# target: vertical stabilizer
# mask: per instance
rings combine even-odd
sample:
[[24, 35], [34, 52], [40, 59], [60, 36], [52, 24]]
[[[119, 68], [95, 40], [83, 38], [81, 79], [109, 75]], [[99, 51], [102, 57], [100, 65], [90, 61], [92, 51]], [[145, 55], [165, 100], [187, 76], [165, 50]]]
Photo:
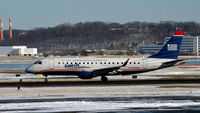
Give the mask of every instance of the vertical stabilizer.
[[148, 57], [149, 58], [160, 58], [173, 59], [177, 59], [179, 54], [181, 44], [183, 36], [184, 36], [184, 31], [177, 31], [169, 40], [158, 53], [154, 54], [153, 55]]

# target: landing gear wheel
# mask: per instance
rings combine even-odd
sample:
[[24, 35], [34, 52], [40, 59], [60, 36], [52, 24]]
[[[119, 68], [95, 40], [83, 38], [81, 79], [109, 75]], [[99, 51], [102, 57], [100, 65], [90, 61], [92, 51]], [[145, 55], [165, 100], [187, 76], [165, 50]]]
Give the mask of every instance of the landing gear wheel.
[[48, 75], [45, 75], [45, 77], [44, 82], [48, 82], [48, 77], [47, 79]]
[[132, 76], [133, 79], [136, 79], [138, 77], [136, 76]]
[[45, 77], [44, 82], [48, 82], [48, 79], [46, 78]]
[[108, 78], [104, 76], [102, 76], [101, 79], [103, 82], [107, 82], [108, 80]]

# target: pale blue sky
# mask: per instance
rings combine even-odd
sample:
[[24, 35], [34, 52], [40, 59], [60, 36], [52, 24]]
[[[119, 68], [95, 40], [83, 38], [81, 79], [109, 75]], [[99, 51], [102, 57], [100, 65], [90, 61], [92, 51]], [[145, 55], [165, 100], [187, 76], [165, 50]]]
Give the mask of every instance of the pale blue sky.
[[78, 22], [93, 21], [116, 22], [123, 23], [136, 21], [159, 22], [161, 18], [166, 21], [170, 20], [177, 21], [194, 21], [200, 23], [200, 0], [0, 0], [0, 15], [4, 20], [4, 28], [8, 30], [8, 18], [12, 17], [13, 21], [13, 25], [14, 29], [31, 29], [41, 27], [52, 27], [64, 23], [71, 23], [73, 24]]

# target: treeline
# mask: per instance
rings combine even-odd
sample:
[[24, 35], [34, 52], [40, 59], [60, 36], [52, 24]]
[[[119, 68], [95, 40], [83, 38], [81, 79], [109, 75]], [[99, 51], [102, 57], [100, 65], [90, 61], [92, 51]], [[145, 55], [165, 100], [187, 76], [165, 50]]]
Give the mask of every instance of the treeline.
[[169, 21], [167, 22], [156, 23], [138, 22], [132, 22], [124, 24], [116, 23], [93, 22], [89, 22], [73, 24], [64, 24], [60, 25], [50, 28], [39, 28], [31, 30], [13, 30], [13, 38], [11, 41], [9, 38], [8, 31], [4, 31], [5, 40], [0, 42], [0, 46], [21, 45], [25, 45], [29, 47], [38, 48], [39, 52], [46, 52], [51, 51], [55, 52], [66, 51], [72, 51], [76, 50], [77, 51], [87, 49], [127, 49], [134, 50], [137, 45], [142, 44], [148, 44], [156, 42], [162, 42], [166, 36], [171, 36], [174, 32], [178, 30], [182, 30], [186, 32], [186, 34], [193, 35], [200, 35], [200, 24], [193, 22], [177, 22]]

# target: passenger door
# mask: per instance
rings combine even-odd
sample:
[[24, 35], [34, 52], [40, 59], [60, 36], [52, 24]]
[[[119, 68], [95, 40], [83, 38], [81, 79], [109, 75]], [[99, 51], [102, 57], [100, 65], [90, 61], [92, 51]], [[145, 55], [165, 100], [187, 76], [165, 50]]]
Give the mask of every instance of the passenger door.
[[143, 69], [148, 69], [148, 61], [145, 57], [143, 60]]
[[54, 58], [49, 58], [49, 68], [52, 69], [54, 68]]

